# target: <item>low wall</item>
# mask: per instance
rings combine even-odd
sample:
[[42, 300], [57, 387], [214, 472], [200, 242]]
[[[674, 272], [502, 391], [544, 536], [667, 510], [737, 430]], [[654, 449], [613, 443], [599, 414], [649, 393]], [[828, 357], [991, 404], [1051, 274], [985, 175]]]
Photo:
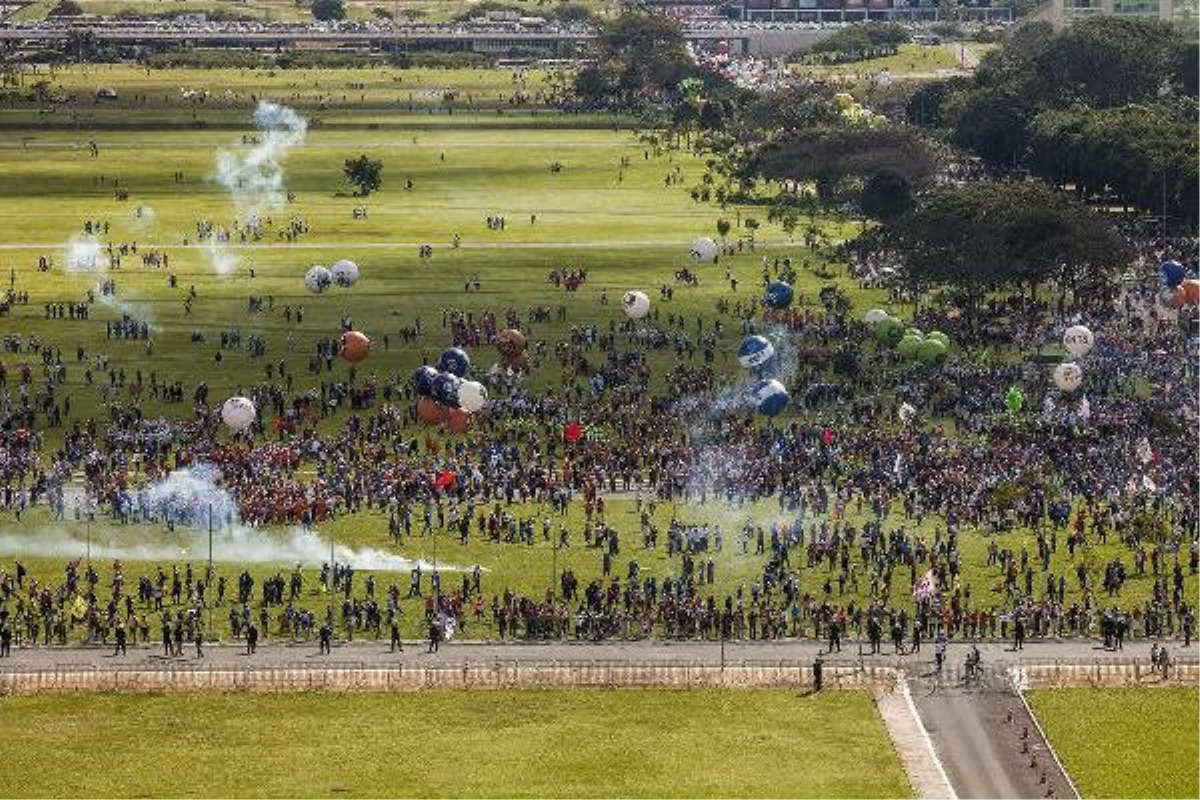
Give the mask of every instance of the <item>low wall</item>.
[[[681, 688], [722, 687], [786, 687], [803, 689], [812, 688], [812, 667], [799, 665], [746, 665], [604, 664], [583, 662], [547, 665], [511, 664], [481, 664], [450, 667], [305, 666], [255, 669], [136, 669], [102, 670], [72, 669], [0, 672], [0, 696], [87, 691], [128, 692], [188, 692], [211, 691], [238, 692], [346, 691], [371, 692], [474, 688], [603, 687], [607, 686]], [[823, 677], [826, 688], [864, 688], [890, 690], [896, 683], [896, 671], [886, 667], [825, 666]]]
[[1155, 668], [1146, 662], [1125, 663], [1028, 665], [1012, 668], [1014, 683], [1021, 689], [1084, 687], [1138, 687], [1196, 685], [1200, 680], [1200, 664], [1190, 663], [1170, 665], [1165, 676], [1160, 668]]

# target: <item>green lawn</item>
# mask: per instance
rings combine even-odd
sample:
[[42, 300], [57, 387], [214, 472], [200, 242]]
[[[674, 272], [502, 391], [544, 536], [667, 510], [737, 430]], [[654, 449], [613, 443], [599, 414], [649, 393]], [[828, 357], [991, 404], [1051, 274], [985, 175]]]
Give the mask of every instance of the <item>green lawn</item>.
[[1029, 701], [1070, 775], [1085, 798], [1195, 798], [1200, 792], [1197, 765], [1200, 761], [1199, 709], [1200, 691], [1194, 688], [1112, 689], [1054, 689], [1029, 692]]
[[408, 694], [329, 695], [325, 694], [116, 696], [106, 695], [4, 698], [0, 707], [8, 724], [0, 727], [0, 750], [6, 757], [0, 776], [0, 797], [295, 796], [409, 797], [908, 797], [911, 791], [869, 693], [828, 692], [813, 696], [773, 690], [703, 690], [689, 691], [572, 689], [536, 691], [439, 691]]

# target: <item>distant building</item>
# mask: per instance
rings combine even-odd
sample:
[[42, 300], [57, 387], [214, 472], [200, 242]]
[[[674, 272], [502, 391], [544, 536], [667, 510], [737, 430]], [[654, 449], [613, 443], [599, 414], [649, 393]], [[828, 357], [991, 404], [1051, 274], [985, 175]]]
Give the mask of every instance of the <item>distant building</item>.
[[1083, 18], [1103, 15], [1136, 18], [1153, 18], [1172, 22], [1176, 17], [1176, 0], [1051, 0], [1051, 15], [1054, 22], [1064, 23]]

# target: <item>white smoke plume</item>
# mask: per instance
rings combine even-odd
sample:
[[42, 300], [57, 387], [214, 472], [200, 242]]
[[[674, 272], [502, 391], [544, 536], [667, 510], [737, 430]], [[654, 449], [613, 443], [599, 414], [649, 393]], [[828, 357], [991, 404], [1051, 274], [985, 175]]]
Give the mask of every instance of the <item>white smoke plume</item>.
[[282, 204], [285, 187], [283, 164], [290, 150], [303, 142], [307, 129], [307, 121], [291, 108], [266, 101], [260, 101], [254, 114], [254, 124], [261, 132], [256, 144], [246, 151], [218, 150], [216, 162], [216, 179], [230, 194], [241, 211], [253, 211]]
[[[210, 513], [213, 530], [213, 559], [218, 562], [313, 567], [330, 561], [330, 542], [315, 530], [296, 527], [283, 533], [249, 527], [238, 523], [237, 504], [232, 494], [218, 483], [221, 474], [214, 466], [202, 464], [178, 470], [143, 490], [128, 493], [129, 511], [135, 519], [145, 518], [147, 512], [161, 523], [170, 523], [168, 532], [150, 535], [142, 526], [129, 526], [127, 536], [119, 526], [106, 529], [117, 534], [108, 541], [93, 539], [90, 553], [94, 559], [138, 561], [207, 561]], [[76, 558], [86, 553], [86, 542], [58, 528], [34, 534], [0, 533], [0, 553], [26, 556]], [[337, 562], [360, 570], [408, 571], [419, 563], [423, 571], [433, 569], [431, 564], [373, 548], [354, 548], [334, 543], [332, 553]], [[452, 564], [438, 563], [439, 571], [460, 572], [467, 568]]]
[[240, 262], [240, 257], [223, 242], [210, 238], [205, 245], [204, 251], [215, 272], [222, 277], [230, 275]]
[[81, 272], [94, 271], [105, 268], [107, 264], [108, 257], [99, 241], [92, 236], [71, 236], [64, 248], [64, 262], [67, 272]]
[[[240, 564], [273, 565], [289, 568], [299, 564], [306, 568], [318, 568], [329, 561], [331, 544], [316, 531], [296, 528], [283, 534], [237, 525], [215, 531], [213, 537], [213, 557], [215, 562]], [[107, 561], [118, 559], [127, 562], [206, 562], [208, 557], [208, 531], [197, 528], [178, 528], [174, 531], [157, 536], [155, 541], [122, 541], [116, 537], [106, 542], [94, 535], [90, 549], [92, 559]], [[0, 554], [17, 557], [74, 559], [84, 557], [87, 551], [86, 539], [59, 529], [52, 529], [33, 533], [0, 532]], [[433, 565], [423, 560], [414, 560], [373, 548], [353, 548], [335, 543], [334, 556], [338, 564], [347, 564], [358, 570], [406, 572], [419, 564], [423, 571], [432, 571]], [[444, 572], [463, 572], [468, 568], [439, 561], [438, 570]]]
[[96, 302], [109, 308], [122, 315], [126, 315], [139, 321], [146, 321], [151, 330], [159, 330], [149, 317], [144, 306], [140, 308], [129, 302], [122, 300], [117, 295], [102, 291], [102, 285], [98, 282], [93, 288]]

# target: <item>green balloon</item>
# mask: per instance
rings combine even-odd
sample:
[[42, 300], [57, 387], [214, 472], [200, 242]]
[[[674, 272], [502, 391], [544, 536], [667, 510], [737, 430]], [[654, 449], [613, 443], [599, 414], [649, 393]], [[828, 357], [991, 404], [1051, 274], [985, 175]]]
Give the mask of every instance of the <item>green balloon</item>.
[[1020, 388], [1014, 385], [1009, 387], [1006, 393], [1004, 400], [1007, 410], [1014, 414], [1020, 412], [1024, 404], [1024, 395]]
[[925, 338], [923, 333], [918, 329], [914, 327], [910, 327], [905, 330], [905, 337], [913, 337], [919, 340], [921, 340]]
[[904, 358], [913, 358], [917, 357], [919, 350], [924, 343], [921, 339], [906, 334], [897, 345], [897, 350]]
[[916, 356], [923, 364], [930, 365], [939, 365], [946, 360], [948, 349], [942, 342], [935, 340], [927, 339], [919, 343], [916, 352]]
[[928, 333], [925, 337], [928, 340], [939, 341], [949, 349], [951, 341], [949, 336], [943, 332], [935, 330]]
[[904, 331], [903, 325], [896, 319], [890, 317], [879, 322], [872, 330], [872, 334], [876, 340], [884, 344], [895, 345], [902, 339]]

